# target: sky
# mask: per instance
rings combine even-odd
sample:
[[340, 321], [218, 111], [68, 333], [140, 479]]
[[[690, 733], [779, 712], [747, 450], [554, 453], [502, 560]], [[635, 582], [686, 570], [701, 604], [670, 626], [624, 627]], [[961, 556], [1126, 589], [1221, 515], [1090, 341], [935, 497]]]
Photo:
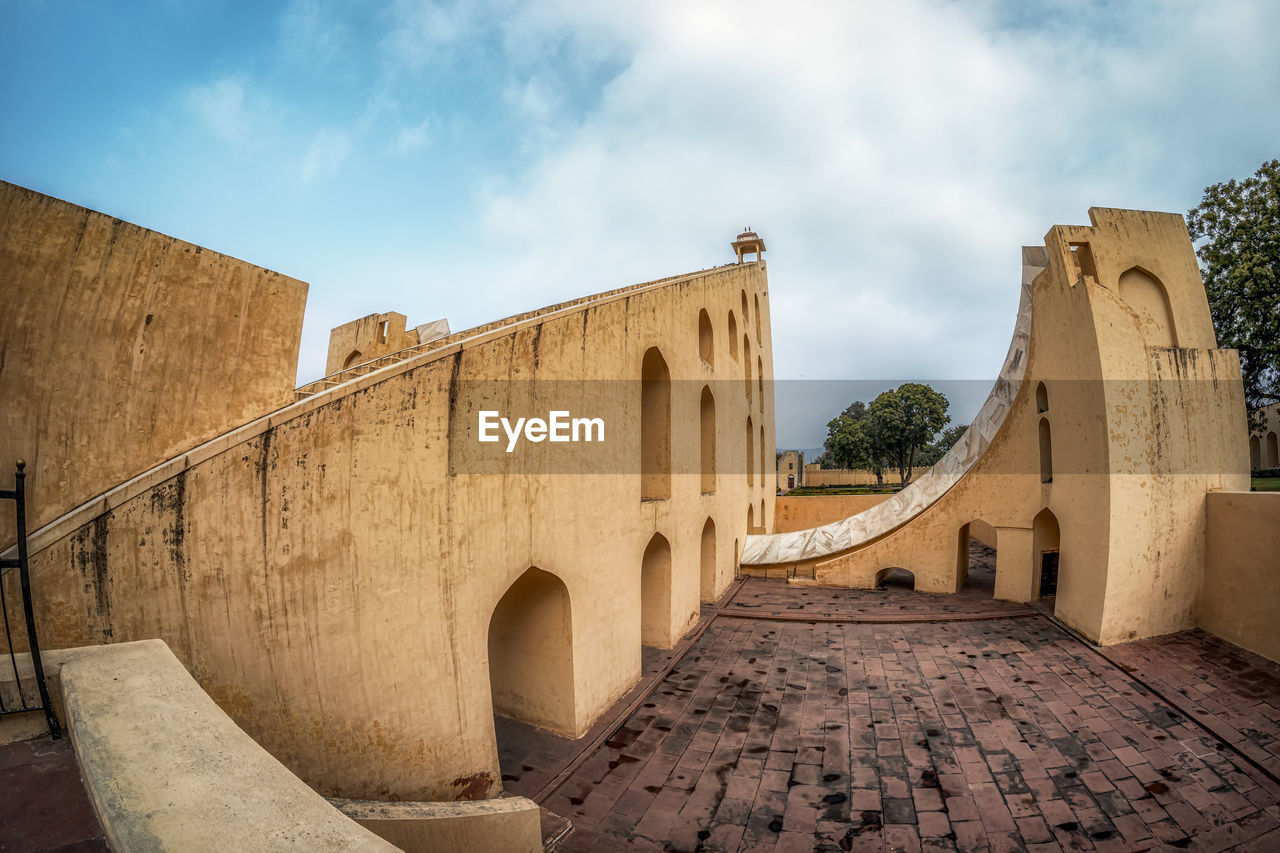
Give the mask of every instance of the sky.
[[[1264, 0], [1086, 2], [1082, 0], [923, 0], [811, 2], [509, 2], [195, 2], [164, 0], [123, 4], [6, 0], [0, 12], [0, 177], [309, 282], [298, 379], [322, 375], [329, 328], [374, 312], [399, 311], [415, 324], [446, 316], [455, 330], [582, 295], [727, 263], [733, 237], [748, 224], [766, 239], [772, 323], [779, 447], [817, 447], [850, 394], [907, 380], [953, 382], [955, 423], [971, 419], [1000, 367], [1014, 323], [1023, 244], [1039, 244], [1054, 223], [1087, 223], [1090, 205], [1187, 212], [1209, 183], [1247, 176], [1280, 151], [1280, 3]], [[810, 380], [860, 380], [855, 387]]]

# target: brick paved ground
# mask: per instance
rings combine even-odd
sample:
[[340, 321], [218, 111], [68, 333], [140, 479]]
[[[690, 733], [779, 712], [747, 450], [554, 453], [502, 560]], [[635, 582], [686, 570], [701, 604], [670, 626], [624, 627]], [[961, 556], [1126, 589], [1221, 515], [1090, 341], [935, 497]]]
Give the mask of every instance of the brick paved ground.
[[95, 853], [108, 850], [80, 777], [73, 749], [67, 738], [56, 741], [45, 738], [0, 746], [0, 851], [7, 853], [33, 853], [37, 851], [60, 851], [64, 853]]
[[[984, 604], [977, 594], [957, 608], [955, 598], [905, 593], [796, 588], [777, 581], [751, 580], [643, 702], [542, 804], [587, 832], [668, 850], [1136, 850], [1161, 848], [1280, 850], [1280, 785], [1231, 746], [1187, 717], [1220, 714], [1228, 727], [1268, 756], [1277, 746], [1280, 669], [1197, 631], [1104, 651], [1132, 670], [1129, 674], [1040, 615], [962, 621]], [[747, 617], [739, 602], [803, 617], [808, 611], [858, 619], [884, 606], [953, 622], [768, 621]], [[1171, 704], [1143, 684], [1163, 694], [1184, 689]], [[507, 789], [524, 794], [517, 779]]]

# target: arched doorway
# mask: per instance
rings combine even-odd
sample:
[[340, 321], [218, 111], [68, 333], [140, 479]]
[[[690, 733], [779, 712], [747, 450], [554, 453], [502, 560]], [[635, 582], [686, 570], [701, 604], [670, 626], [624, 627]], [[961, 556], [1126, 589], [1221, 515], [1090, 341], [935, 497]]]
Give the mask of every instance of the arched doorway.
[[700, 309], [698, 323], [699, 353], [702, 360], [709, 366], [714, 366], [715, 361], [714, 354], [714, 336], [712, 324], [707, 309]]
[[1276, 432], [1272, 431], [1267, 434], [1265, 441], [1266, 456], [1265, 467], [1272, 468], [1280, 467], [1280, 443]]
[[674, 644], [672, 633], [672, 617], [671, 550], [668, 540], [659, 533], [655, 533], [644, 551], [641, 570], [641, 645], [666, 648]]
[[352, 367], [363, 362], [364, 358], [361, 352], [357, 350], [352, 352], [345, 360], [343, 366], [344, 370]]
[[994, 595], [997, 555], [996, 529], [982, 520], [975, 520], [962, 526], [959, 531], [957, 557], [958, 589], [989, 597]]
[[1262, 467], [1261, 452], [1261, 445], [1259, 437], [1255, 435], [1250, 437], [1250, 452], [1251, 468], [1256, 470]]
[[874, 587], [878, 589], [894, 589], [910, 591], [914, 591], [915, 585], [915, 577], [913, 572], [901, 567], [889, 567], [879, 571], [874, 578]]
[[701, 534], [700, 553], [700, 596], [702, 601], [710, 602], [715, 601], [717, 594], [716, 543], [716, 528], [713, 520], [709, 517], [705, 523]]
[[1041, 483], [1053, 483], [1052, 441], [1049, 420], [1042, 417], [1039, 422], [1039, 450]]
[[704, 495], [716, 492], [716, 422], [715, 399], [708, 385], [703, 387], [700, 403], [700, 490]]
[[573, 666], [572, 617], [569, 591], [558, 577], [535, 567], [531, 567], [512, 583], [493, 610], [488, 626], [488, 661], [493, 713], [572, 737], [576, 735]]
[[658, 348], [652, 347], [645, 352], [642, 364], [641, 432], [641, 466], [642, 500], [660, 500], [670, 498], [671, 450], [670, 427], [671, 420], [670, 391], [670, 375], [664, 358]]
[[1046, 507], [1033, 520], [1033, 589], [1037, 598], [1056, 596], [1059, 584], [1060, 560], [1059, 550], [1060, 544], [1060, 528], [1055, 515]]

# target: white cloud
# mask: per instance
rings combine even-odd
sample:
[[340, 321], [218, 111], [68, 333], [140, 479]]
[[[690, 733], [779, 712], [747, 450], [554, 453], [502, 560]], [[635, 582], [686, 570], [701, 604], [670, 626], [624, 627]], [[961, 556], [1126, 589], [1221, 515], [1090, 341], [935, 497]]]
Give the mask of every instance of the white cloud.
[[326, 129], [318, 132], [309, 145], [301, 165], [301, 176], [304, 182], [310, 182], [318, 177], [322, 177], [335, 173], [351, 153], [351, 140], [348, 133]]
[[431, 142], [431, 127], [432, 123], [430, 119], [423, 119], [422, 121], [414, 125], [401, 128], [386, 149], [387, 153], [397, 155], [403, 155], [425, 147]]
[[247, 140], [253, 127], [253, 122], [245, 104], [245, 92], [246, 82], [243, 77], [236, 75], [223, 77], [206, 84], [194, 87], [187, 92], [186, 102], [206, 129], [225, 142], [240, 143]]
[[[1277, 28], [1255, 4], [1162, 4], [1159, 15], [1141, 7], [1117, 21], [1117, 10], [1079, 5], [1066, 24], [1051, 8], [1017, 31], [997, 26], [997, 14], [961, 4], [907, 0], [895, 3], [667, 3], [612, 5], [559, 3], [514, 18], [529, 33], [523, 56], [612, 44], [620, 70], [589, 113], [563, 127], [552, 148], [514, 179], [492, 184], [485, 205], [485, 235], [511, 249], [493, 269], [490, 299], [516, 298], [542, 283], [554, 283], [556, 297], [726, 261], [731, 235], [747, 221], [768, 240], [777, 375], [995, 377], [1017, 305], [1018, 245], [1037, 242], [1054, 222], [1086, 222], [1090, 204], [1185, 209], [1221, 165], [1245, 122], [1255, 146], [1277, 137], [1278, 119], [1259, 105], [1274, 100], [1276, 69], [1260, 39]], [[508, 103], [535, 117], [557, 94], [537, 91], [532, 79], [509, 90]]]

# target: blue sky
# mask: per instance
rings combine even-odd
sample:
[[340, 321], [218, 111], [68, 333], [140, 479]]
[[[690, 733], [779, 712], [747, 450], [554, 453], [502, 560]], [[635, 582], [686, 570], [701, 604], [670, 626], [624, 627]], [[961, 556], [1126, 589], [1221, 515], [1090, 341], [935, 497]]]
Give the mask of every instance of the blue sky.
[[[1003, 357], [1016, 308], [1020, 244], [1038, 243], [1053, 223], [1086, 222], [1089, 205], [1187, 211], [1207, 183], [1248, 174], [1280, 152], [1280, 3], [1269, 2], [829, 2], [487, 2], [94, 3], [10, 0], [0, 8], [0, 177], [306, 280], [311, 284], [299, 379], [320, 375], [329, 328], [373, 311], [400, 310], [414, 324], [446, 315], [455, 329], [591, 292], [727, 262], [732, 235], [749, 223], [768, 240], [776, 375], [788, 379], [992, 379]], [[849, 401], [833, 401], [830, 411], [779, 402], [779, 446], [820, 445], [825, 422]]]

